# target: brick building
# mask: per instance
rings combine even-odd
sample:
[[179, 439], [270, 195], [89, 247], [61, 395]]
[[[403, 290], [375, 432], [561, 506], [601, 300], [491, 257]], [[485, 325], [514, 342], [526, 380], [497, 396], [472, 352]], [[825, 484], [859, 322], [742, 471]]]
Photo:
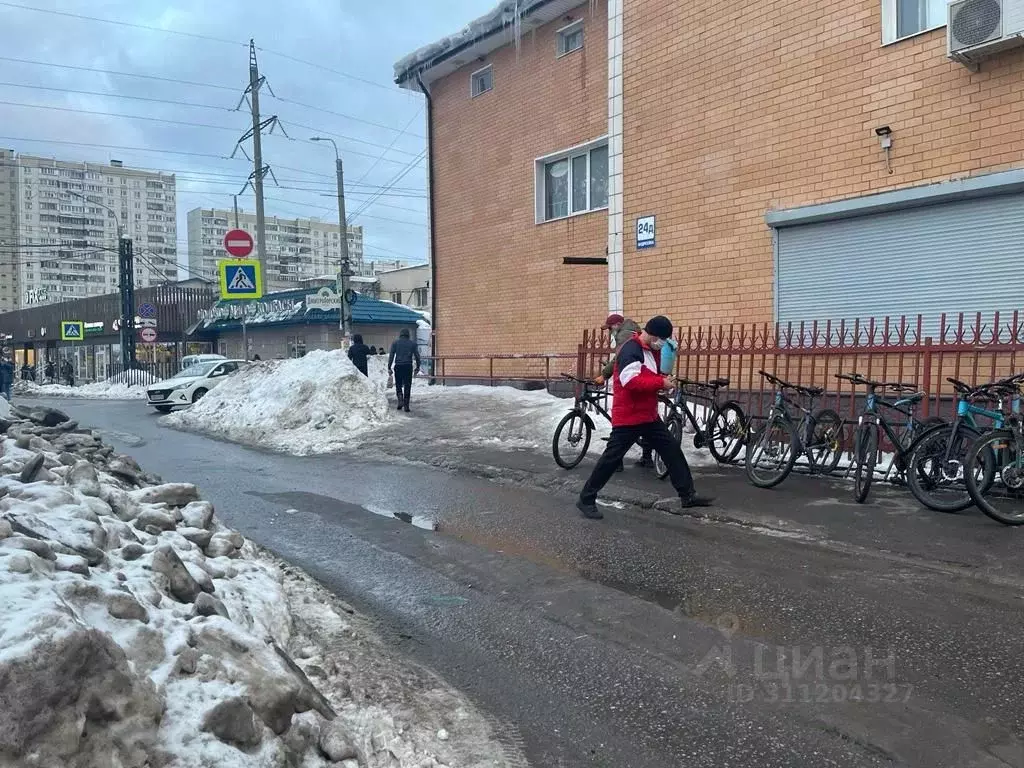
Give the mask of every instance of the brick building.
[[[1024, 230], [1024, 132], [1024, 49], [1014, 47], [1014, 31], [1024, 31], [1024, 4], [1017, 0], [915, 0], [805, 0], [732, 4], [659, 0], [509, 1], [462, 32], [399, 61], [395, 79], [404, 87], [427, 90], [431, 98], [434, 261], [438, 352], [539, 351], [560, 334], [566, 348], [609, 307], [639, 317], [666, 311], [678, 324], [834, 320], [921, 313], [933, 325], [941, 312], [1015, 310], [1022, 304], [1013, 275], [1020, 259]], [[596, 211], [560, 217], [575, 210], [577, 152], [571, 153], [567, 205], [553, 185], [547, 156], [572, 147], [590, 148], [607, 145], [607, 203]], [[971, 67], [947, 57], [946, 14], [964, 14], [952, 27], [976, 38], [953, 39], [952, 47], [967, 46]], [[563, 266], [564, 256], [607, 256], [607, 266]], [[1002, 36], [1007, 47], [994, 53], [971, 44]]]

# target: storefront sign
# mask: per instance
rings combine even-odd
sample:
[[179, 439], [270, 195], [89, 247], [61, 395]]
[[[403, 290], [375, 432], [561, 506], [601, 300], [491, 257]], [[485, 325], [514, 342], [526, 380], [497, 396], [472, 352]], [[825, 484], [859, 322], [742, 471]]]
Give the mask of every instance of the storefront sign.
[[306, 311], [316, 310], [329, 311], [335, 311], [340, 309], [341, 302], [338, 294], [330, 288], [325, 286], [319, 289], [316, 293], [305, 296]]
[[102, 335], [104, 332], [105, 324], [102, 322], [87, 322], [84, 324], [85, 330], [85, 335], [88, 336]]
[[267, 300], [244, 303], [226, 304], [219, 304], [208, 310], [199, 310], [198, 315], [200, 319], [207, 323], [225, 320], [241, 320], [244, 316], [247, 321], [256, 321], [274, 315], [283, 315], [292, 316], [302, 311], [302, 301]]

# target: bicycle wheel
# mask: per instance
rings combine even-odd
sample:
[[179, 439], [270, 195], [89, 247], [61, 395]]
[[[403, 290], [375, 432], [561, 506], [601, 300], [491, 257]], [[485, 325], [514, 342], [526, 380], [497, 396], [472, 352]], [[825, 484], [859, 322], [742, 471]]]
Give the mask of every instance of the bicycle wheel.
[[[681, 444], [683, 428], [682, 421], [677, 417], [673, 417], [668, 420], [666, 427], [670, 434], [677, 443]], [[653, 460], [654, 466], [658, 479], [663, 479], [668, 476], [668, 469], [660, 454], [655, 451]]]
[[777, 416], [763, 426], [752, 445], [748, 445], [745, 460], [745, 471], [750, 483], [761, 488], [771, 488], [782, 482], [791, 472], [796, 460], [799, 442], [795, 427], [790, 420]]
[[855, 435], [853, 457], [854, 462], [855, 500], [859, 503], [864, 503], [869, 495], [871, 485], [873, 480], [878, 451], [879, 427], [873, 423], [863, 423], [858, 426]]
[[[557, 464], [564, 469], [573, 469], [582, 461], [588, 450], [592, 435], [592, 427], [581, 411], [573, 410], [566, 414], [557, 425], [552, 442], [552, 448], [553, 456]], [[563, 444], [563, 434], [565, 439]]]
[[811, 445], [807, 446], [805, 450], [813, 472], [828, 474], [835, 470], [842, 456], [844, 436], [844, 424], [840, 416], [834, 411], [827, 409], [823, 409], [812, 416]]
[[736, 402], [726, 402], [720, 406], [716, 407], [709, 417], [708, 426], [708, 447], [713, 457], [720, 463], [727, 464], [735, 461], [744, 443], [746, 427], [746, 418], [741, 407]]
[[[1009, 430], [1000, 430], [985, 435], [974, 442], [965, 461], [965, 483], [971, 499], [986, 515], [1003, 524], [1013, 526], [1024, 525], [1024, 453], [1020, 449], [1013, 433]], [[997, 477], [999, 481], [989, 482], [988, 487], [981, 485], [984, 479]]]
[[[952, 513], [967, 510], [973, 503], [965, 482], [964, 463], [971, 446], [980, 436], [978, 431], [962, 424], [936, 426], [921, 435], [910, 448], [906, 472], [907, 483], [914, 497], [923, 505], [933, 510]], [[986, 488], [993, 481], [990, 474], [987, 478], [979, 478], [978, 488]]]

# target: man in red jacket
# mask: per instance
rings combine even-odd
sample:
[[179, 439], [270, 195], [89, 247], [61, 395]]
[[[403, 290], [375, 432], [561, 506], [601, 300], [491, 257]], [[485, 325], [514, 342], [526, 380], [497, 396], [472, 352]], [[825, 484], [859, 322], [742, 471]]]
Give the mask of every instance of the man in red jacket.
[[612, 431], [605, 450], [580, 494], [577, 507], [588, 519], [600, 519], [604, 516], [596, 506], [597, 495], [615, 472], [628, 450], [641, 438], [662, 457], [669, 472], [670, 481], [680, 498], [680, 509], [669, 510], [680, 515], [683, 508], [710, 506], [713, 500], [696, 494], [691, 473], [679, 443], [673, 438], [658, 415], [658, 392], [672, 386], [671, 378], [660, 375], [660, 350], [673, 331], [671, 322], [665, 316], [657, 316], [650, 319], [642, 331], [637, 333], [617, 350], [613, 379]]

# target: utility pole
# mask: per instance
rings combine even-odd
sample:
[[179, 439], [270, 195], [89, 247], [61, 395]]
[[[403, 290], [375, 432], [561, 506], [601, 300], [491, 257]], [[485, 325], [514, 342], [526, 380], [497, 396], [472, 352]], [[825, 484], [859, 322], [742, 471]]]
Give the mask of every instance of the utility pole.
[[343, 339], [343, 347], [347, 348], [350, 343], [352, 327], [351, 310], [351, 305], [348, 300], [349, 290], [349, 278], [352, 274], [348, 245], [348, 232], [345, 202], [343, 162], [334, 139], [316, 136], [310, 139], [316, 142], [330, 142], [334, 148], [336, 160], [337, 196], [341, 245], [341, 263], [337, 280], [337, 289], [340, 300], [340, 327]]
[[238, 202], [237, 195], [234, 195], [233, 198], [234, 222], [234, 228], [237, 229], [239, 228], [239, 219]]
[[256, 214], [256, 237], [257, 257], [266, 283], [270, 283], [267, 271], [263, 180], [268, 173], [277, 185], [277, 181], [270, 166], [263, 164], [261, 139], [262, 131], [266, 129], [272, 134], [275, 127], [281, 127], [282, 133], [287, 136], [276, 115], [264, 120], [260, 118], [259, 103], [259, 92], [265, 84], [272, 95], [273, 91], [266, 79], [259, 74], [255, 45], [251, 38], [249, 56], [249, 83], [236, 107], [237, 112], [248, 97], [252, 118], [252, 127], [237, 142], [231, 157], [241, 148], [248, 159], [242, 144], [251, 138], [253, 142], [253, 153], [252, 160], [254, 169], [242, 191], [251, 186], [254, 190]]
[[[133, 244], [131, 239], [123, 237], [120, 224], [118, 224], [119, 287], [120, 291], [122, 321], [120, 329], [120, 341], [123, 372], [127, 372], [134, 368], [136, 360], [135, 317], [134, 284], [134, 265]], [[126, 382], [131, 383], [132, 374], [127, 373]]]

